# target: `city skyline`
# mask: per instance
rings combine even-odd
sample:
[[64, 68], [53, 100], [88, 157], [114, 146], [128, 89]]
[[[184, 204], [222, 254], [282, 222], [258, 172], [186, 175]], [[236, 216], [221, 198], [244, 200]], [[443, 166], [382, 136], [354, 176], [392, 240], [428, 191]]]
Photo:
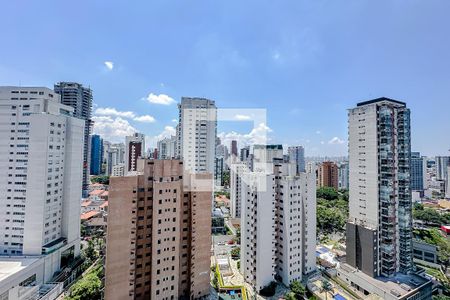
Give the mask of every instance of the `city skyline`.
[[[128, 7], [128, 15], [124, 17], [120, 4], [111, 3], [106, 14], [103, 6], [86, 2], [83, 17], [75, 12], [61, 9], [60, 5], [27, 4], [27, 9], [13, 9], [8, 2], [4, 8], [11, 12], [2, 19], [0, 31], [10, 45], [0, 50], [2, 57], [9, 58], [0, 64], [0, 81], [4, 85], [51, 86], [61, 80], [76, 81], [94, 90], [94, 132], [109, 140], [108, 135], [123, 138], [135, 131], [144, 133], [151, 138], [146, 143], [156, 146], [157, 136], [174, 134], [177, 116], [176, 104], [183, 96], [208, 98], [216, 101], [217, 108], [267, 108], [267, 123], [264, 128], [271, 138], [270, 143], [305, 146], [306, 156], [329, 155], [346, 155], [347, 110], [356, 102], [385, 96], [405, 101], [412, 110], [412, 149], [428, 156], [448, 155], [448, 142], [442, 138], [449, 129], [445, 114], [449, 107], [448, 74], [450, 45], [443, 37], [450, 24], [445, 15], [450, 4], [444, 2], [410, 3], [389, 2], [373, 4], [368, 2], [354, 1], [326, 5], [320, 2], [290, 3], [290, 10], [265, 2], [258, 2], [258, 13], [246, 18], [256, 3], [241, 4], [238, 8], [235, 2], [219, 4], [221, 10], [208, 3], [186, 6], [178, 2], [171, 5], [155, 2]], [[218, 123], [218, 136], [224, 136], [234, 130], [237, 134], [228, 136], [235, 139], [248, 137], [251, 127], [244, 122]], [[27, 43], [38, 43], [44, 46], [28, 51]], [[30, 34], [52, 29], [53, 35]], [[265, 21], [268, 16], [274, 20], [268, 26]], [[126, 22], [115, 22], [115, 18], [125, 18]], [[374, 18], [383, 15], [383, 23]], [[72, 47], [78, 43], [89, 47]], [[74, 22], [78, 17], [84, 22]]]

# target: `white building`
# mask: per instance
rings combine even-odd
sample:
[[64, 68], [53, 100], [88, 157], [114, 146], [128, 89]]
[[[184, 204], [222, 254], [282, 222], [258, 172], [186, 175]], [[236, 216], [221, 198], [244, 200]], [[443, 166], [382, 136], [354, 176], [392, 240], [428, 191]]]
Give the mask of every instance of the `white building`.
[[[39, 276], [36, 280], [36, 285], [49, 281], [55, 273], [67, 265], [69, 260], [79, 255], [80, 247], [80, 202], [82, 194], [84, 120], [72, 117], [73, 108], [60, 103], [59, 95], [47, 88], [39, 87], [0, 87], [0, 139], [5, 142], [0, 144], [0, 168], [5, 171], [0, 173], [0, 255], [12, 256], [10, 260], [0, 256], [0, 296], [8, 295], [9, 299], [23, 299], [23, 295], [17, 287], [26, 275], [33, 270], [24, 259], [35, 258], [38, 262]], [[10, 270], [9, 266], [19, 266]]]
[[288, 285], [295, 280], [300, 281], [308, 274], [315, 271], [316, 261], [315, 255], [316, 237], [316, 186], [314, 173], [302, 173], [296, 175], [296, 165], [275, 160], [272, 173], [268, 171], [243, 172], [241, 184], [241, 269], [246, 281], [259, 291], [270, 283], [277, 275], [281, 278], [284, 284]]
[[41, 255], [63, 246], [74, 245], [78, 252], [80, 227], [79, 220], [80, 211], [83, 139], [84, 121], [70, 116], [74, 108], [60, 104], [58, 95], [48, 88], [14, 87], [0, 87], [0, 138], [4, 141], [0, 146], [0, 167], [5, 171], [0, 173], [1, 206], [0, 211], [0, 232], [3, 241], [0, 245], [0, 253], [10, 255]]
[[113, 171], [113, 167], [119, 164], [125, 164], [125, 145], [122, 143], [114, 144], [110, 144], [108, 141], [105, 154], [106, 166], [106, 175], [107, 175], [111, 176]]
[[136, 171], [137, 158], [145, 158], [145, 135], [141, 133], [135, 133], [131, 136], [126, 136], [125, 149], [125, 171], [128, 172]]
[[125, 165], [123, 164], [118, 164], [112, 167], [112, 171], [111, 176], [125, 176]]
[[184, 165], [187, 170], [192, 173], [199, 173], [206, 172], [214, 175], [215, 150], [217, 131], [217, 109], [214, 101], [201, 98], [191, 98], [183, 97], [179, 106], [179, 123], [177, 127], [177, 156], [183, 159]]
[[241, 191], [242, 177], [243, 173], [249, 171], [247, 164], [240, 162], [232, 163], [230, 167], [230, 185], [231, 217], [234, 218], [241, 218], [241, 206], [242, 200]]
[[176, 136], [172, 136], [169, 138], [165, 138], [157, 142], [157, 147], [158, 159], [174, 159], [176, 156], [176, 146], [177, 148], [176, 141]]
[[0, 257], [0, 299], [13, 300], [28, 300], [32, 299], [41, 300], [52, 300], [57, 298], [63, 291], [63, 283], [46, 283], [47, 279], [53, 275], [51, 268], [46, 268], [46, 259], [42, 257]]

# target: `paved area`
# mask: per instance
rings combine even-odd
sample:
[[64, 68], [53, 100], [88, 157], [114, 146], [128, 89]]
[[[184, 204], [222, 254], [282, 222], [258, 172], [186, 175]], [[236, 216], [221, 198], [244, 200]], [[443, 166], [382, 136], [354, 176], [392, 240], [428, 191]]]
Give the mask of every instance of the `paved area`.
[[218, 256], [227, 255], [228, 255], [233, 247], [235, 247], [235, 245], [229, 245], [228, 242], [232, 240], [235, 237], [231, 235], [215, 235], [217, 236], [213, 236], [213, 239], [214, 255]]

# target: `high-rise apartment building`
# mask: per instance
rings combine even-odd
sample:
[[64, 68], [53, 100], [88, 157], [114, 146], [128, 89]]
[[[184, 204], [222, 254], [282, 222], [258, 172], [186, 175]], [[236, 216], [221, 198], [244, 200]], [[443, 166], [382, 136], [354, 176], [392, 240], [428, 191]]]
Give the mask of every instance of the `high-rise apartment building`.
[[339, 186], [338, 184], [339, 182], [339, 172], [337, 164], [333, 162], [327, 161], [328, 162], [323, 162], [318, 168], [318, 174], [317, 181], [318, 187], [331, 187], [338, 191]]
[[411, 190], [414, 191], [423, 191], [424, 189], [424, 178], [426, 170], [424, 170], [424, 164], [423, 157], [421, 157], [420, 152], [411, 152], [411, 171], [410, 169], [411, 177]]
[[448, 156], [436, 156], [435, 160], [436, 164], [436, 179], [439, 180], [446, 180], [448, 176], [447, 169], [447, 168], [450, 164], [450, 157]]
[[215, 161], [214, 174], [215, 185], [219, 187], [222, 186], [223, 186], [224, 183], [223, 178], [224, 180], [223, 176], [225, 168], [225, 164], [226, 164], [224, 157], [215, 157]]
[[103, 155], [103, 141], [99, 135], [91, 135], [91, 150], [90, 175], [100, 175], [102, 171]]
[[61, 103], [59, 95], [50, 89], [42, 87], [0, 87], [0, 137], [3, 142], [0, 147], [0, 165], [3, 170], [0, 175], [0, 255], [9, 255], [46, 256], [50, 262], [50, 276], [66, 264], [67, 260], [79, 254], [80, 232], [80, 204], [82, 183], [84, 120], [74, 117], [74, 109]]
[[[349, 110], [349, 151], [350, 179], [349, 208], [350, 220], [347, 231], [347, 262], [372, 276], [393, 276], [398, 272], [407, 273], [412, 270], [412, 209], [410, 183], [410, 112], [405, 103], [385, 98], [381, 98], [357, 104], [356, 108]], [[359, 245], [357, 241], [367, 237], [370, 243]]]
[[237, 142], [236, 140], [232, 140], [231, 143], [231, 155], [235, 157], [238, 157], [238, 151]]
[[121, 163], [120, 164], [114, 165], [112, 168], [112, 174], [111, 172], [110, 176], [124, 176], [126, 174], [125, 169], [125, 165]]
[[414, 295], [415, 299], [429, 299], [431, 295], [431, 285], [429, 281], [413, 274], [412, 231], [412, 204], [410, 184], [410, 159], [411, 155], [410, 112], [405, 103], [387, 98], [379, 98], [357, 104], [357, 107], [349, 110], [349, 158], [350, 178], [349, 201], [349, 221], [347, 225], [346, 244], [346, 262], [338, 272], [339, 276], [363, 294], [373, 293], [385, 299], [409, 299]]
[[252, 170], [257, 171], [262, 171], [260, 170], [266, 171], [270, 173], [273, 171], [273, 164], [274, 160], [283, 161], [283, 149], [282, 145], [278, 144], [273, 144], [271, 145], [254, 145], [253, 147], [252, 166]]
[[70, 106], [74, 108], [73, 116], [85, 120], [84, 133], [84, 137], [83, 160], [82, 164], [83, 170], [83, 183], [82, 185], [83, 197], [86, 197], [88, 193], [89, 178], [90, 166], [89, 168], [90, 160], [90, 138], [93, 122], [91, 118], [93, 97], [91, 89], [85, 87], [81, 84], [73, 82], [59, 82], [54, 85], [54, 91], [60, 95], [61, 103]]
[[165, 138], [157, 142], [157, 150], [158, 158], [161, 159], [174, 159], [176, 156], [176, 146], [177, 148], [176, 141], [176, 136], [172, 136], [169, 138]]
[[[445, 194], [446, 192], [445, 197], [448, 199], [450, 199], [450, 176], [447, 176], [447, 179], [445, 185]], [[447, 173], [450, 174], [450, 166], [448, 166], [447, 169]]]
[[104, 159], [106, 163], [105, 174], [110, 176], [113, 172], [114, 165], [115, 166], [119, 164], [123, 164], [125, 167], [125, 144], [121, 143], [115, 144], [111, 144], [108, 142], [104, 142], [104, 148], [106, 148], [106, 151], [104, 151], [105, 158]]
[[232, 162], [230, 168], [230, 200], [231, 204], [230, 211], [232, 218], [241, 218], [241, 209], [242, 197], [241, 192], [242, 176], [244, 173], [250, 171], [246, 163], [240, 162]]
[[349, 169], [348, 162], [340, 162], [338, 166], [338, 186], [340, 190], [343, 189], [348, 190], [349, 188]]
[[214, 172], [216, 139], [217, 135], [217, 109], [214, 101], [202, 98], [193, 98], [183, 97], [179, 106], [179, 123], [177, 127], [177, 151], [178, 157], [182, 158], [187, 172], [194, 173], [205, 173], [213, 174]]
[[245, 162], [249, 160], [248, 159], [250, 154], [250, 148], [251, 147], [247, 146], [240, 149], [240, 158], [241, 162]]
[[296, 164], [296, 172], [298, 173], [305, 172], [306, 168], [305, 155], [305, 151], [303, 146], [293, 146], [288, 148], [288, 153], [290, 161], [291, 162]]
[[145, 135], [141, 133], [135, 133], [131, 136], [126, 136], [125, 147], [126, 148], [125, 153], [125, 172], [131, 172], [136, 171], [137, 163], [138, 158], [145, 158]]
[[314, 271], [316, 266], [315, 250], [316, 244], [316, 189], [314, 173], [304, 173], [296, 174], [296, 166], [274, 159], [273, 164], [273, 171], [269, 169], [243, 173], [241, 183], [241, 269], [245, 280], [258, 291], [266, 286], [277, 277], [287, 286], [294, 281], [300, 281], [308, 274]]
[[[109, 210], [107, 240], [105, 298], [109, 300], [120, 299], [196, 299], [209, 294], [210, 284], [211, 206], [211, 193], [207, 191], [195, 191], [195, 187], [188, 187], [192, 179], [183, 177], [183, 162], [179, 160], [158, 160], [138, 159], [137, 172], [121, 177], [112, 177], [109, 196]], [[196, 174], [196, 179], [211, 176], [204, 174]]]

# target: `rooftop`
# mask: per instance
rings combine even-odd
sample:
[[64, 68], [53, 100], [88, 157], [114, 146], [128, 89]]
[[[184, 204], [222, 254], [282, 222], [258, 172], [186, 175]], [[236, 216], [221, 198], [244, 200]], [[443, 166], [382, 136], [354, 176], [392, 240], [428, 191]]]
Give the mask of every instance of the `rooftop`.
[[404, 106], [406, 106], [406, 103], [400, 101], [385, 97], [381, 97], [379, 98], [378, 98], [362, 102], [358, 103], [357, 105], [358, 107], [361, 106], [372, 104], [380, 102], [386, 102], [386, 101], [390, 102]]
[[429, 280], [414, 274], [405, 275], [405, 274], [398, 273], [393, 277], [390, 278], [386, 277], [379, 277], [373, 278], [369, 276], [361, 271], [354, 268], [347, 264], [341, 264], [341, 269], [358, 277], [373, 286], [375, 286], [392, 295], [398, 298], [401, 298], [416, 290], [425, 284], [429, 282]]
[[19, 272], [28, 267], [39, 260], [41, 258], [37, 257], [32, 258], [28, 257], [4, 257], [0, 256], [0, 281], [4, 280], [10, 276], [11, 276]]
[[81, 214], [81, 220], [88, 220], [98, 215], [99, 214], [101, 213], [97, 211], [90, 211], [88, 212], [87, 212], [83, 214]]

